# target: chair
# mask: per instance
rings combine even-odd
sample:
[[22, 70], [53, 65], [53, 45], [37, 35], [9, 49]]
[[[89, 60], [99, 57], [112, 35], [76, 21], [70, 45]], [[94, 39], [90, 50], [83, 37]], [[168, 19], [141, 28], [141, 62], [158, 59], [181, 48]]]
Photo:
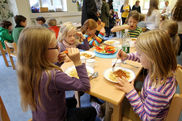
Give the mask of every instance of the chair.
[[7, 112], [3, 102], [1, 98], [1, 95], [0, 97], [0, 121], [10, 121], [10, 119]]
[[182, 111], [182, 66], [179, 66], [179, 64], [175, 74], [176, 78], [177, 81], [180, 89], [180, 94], [175, 94], [172, 100], [169, 110], [168, 114], [165, 120], [166, 121], [178, 121], [181, 113]]
[[5, 64], [8, 68], [9, 65], [6, 57], [6, 50], [4, 50], [2, 45], [0, 41], [0, 50], [2, 54]]
[[16, 43], [10, 43], [6, 41], [3, 42], [5, 42], [6, 52], [8, 53], [10, 60], [10, 61], [12, 65], [13, 69], [15, 69], [15, 65], [13, 59], [13, 57], [16, 57], [17, 52], [17, 48]]

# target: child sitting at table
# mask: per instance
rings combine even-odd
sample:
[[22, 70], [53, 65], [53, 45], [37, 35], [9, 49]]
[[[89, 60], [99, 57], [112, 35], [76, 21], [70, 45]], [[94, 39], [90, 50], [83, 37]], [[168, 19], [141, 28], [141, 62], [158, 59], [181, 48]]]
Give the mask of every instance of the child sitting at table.
[[81, 29], [81, 30], [85, 37], [88, 41], [90, 46], [92, 47], [93, 46], [99, 46], [103, 39], [104, 33], [105, 35], [105, 30], [103, 26], [98, 35], [98, 36], [95, 35], [98, 25], [96, 21], [92, 19], [89, 19], [85, 21]]
[[44, 17], [40, 16], [36, 18], [37, 24], [42, 25], [40, 26], [48, 28], [48, 25], [46, 23], [46, 19]]
[[68, 56], [73, 62], [78, 73], [79, 79], [69, 76], [61, 70], [58, 66], [53, 63], [60, 61], [59, 54], [60, 49], [54, 33], [48, 29], [41, 27], [27, 27], [21, 32], [20, 37], [18, 44], [17, 63], [17, 73], [19, 81], [19, 86], [21, 98], [21, 104], [23, 111], [27, 111], [28, 108], [30, 108], [32, 112], [32, 120], [35, 121], [84, 121], [95, 121], [96, 115], [96, 110], [92, 107], [76, 108], [76, 103], [77, 103], [75, 98], [71, 98], [67, 99], [65, 97], [65, 90], [89, 91], [90, 87], [89, 79], [85, 65], [81, 63], [80, 58], [80, 51], [76, 48], [68, 48]]
[[[128, 20], [126, 20], [128, 24], [123, 25], [119, 26], [116, 26], [111, 29], [112, 32], [116, 32], [121, 31], [126, 29], [130, 30], [128, 32], [130, 36], [130, 37], [135, 38], [137, 38], [140, 34], [141, 32], [142, 34], [142, 28], [138, 27], [137, 25], [140, 19], [140, 14], [136, 11], [131, 11], [128, 17]], [[123, 32], [124, 34], [124, 31]]]
[[[131, 54], [127, 54], [121, 50], [118, 53], [118, 57], [122, 60], [131, 60], [140, 62], [143, 67], [148, 70], [148, 74], [146, 78], [145, 79], [141, 93], [141, 95], [138, 94], [134, 87], [132, 83], [128, 82], [129, 81], [125, 78], [118, 78], [118, 84], [116, 87], [122, 91], [126, 93], [126, 97], [134, 110], [131, 112], [129, 112], [130, 116], [133, 114], [133, 117], [129, 117], [130, 119], [137, 121], [137, 117], [139, 116], [141, 120], [145, 121], [158, 120], [163, 121], [166, 116], [167, 115], [170, 104], [172, 98], [175, 93], [177, 84], [174, 73], [176, 69], [177, 65], [176, 57], [175, 56], [175, 52], [170, 50], [174, 50], [171, 42], [170, 37], [165, 31], [159, 30], [154, 30], [142, 34], [139, 36], [136, 42], [136, 49], [137, 53], [136, 54], [132, 53]], [[124, 112], [128, 112], [129, 108], [124, 105], [124, 110], [123, 112], [125, 117], [128, 117], [128, 116], [129, 115]], [[139, 115], [135, 115], [134, 112], [137, 114]]]
[[6, 40], [7, 42], [12, 43], [13, 42], [13, 38], [11, 34], [10, 33], [11, 29], [12, 31], [12, 23], [9, 21], [2, 21], [0, 24], [0, 41], [3, 47], [3, 49], [5, 49], [5, 45], [4, 41]]
[[57, 39], [59, 33], [60, 27], [57, 26], [57, 22], [56, 19], [50, 19], [48, 22], [48, 27], [49, 25], [48, 29], [53, 30], [55, 32], [56, 36]]
[[178, 35], [178, 25], [176, 21], [170, 20], [166, 20], [162, 22], [159, 27], [160, 29], [165, 31], [170, 35], [171, 39], [174, 49], [173, 49], [175, 52], [177, 56], [179, 50], [180, 44], [180, 39]]
[[12, 32], [13, 39], [15, 43], [18, 43], [19, 36], [21, 32], [26, 26], [27, 24], [26, 17], [25, 17], [21, 15], [16, 15], [14, 18], [16, 25]]
[[[89, 44], [87, 40], [83, 35], [81, 32], [77, 32], [76, 27], [70, 22], [68, 22], [66, 23], [61, 26], [58, 38], [59, 43], [61, 50], [60, 48], [60, 52], [62, 52], [66, 50], [68, 48], [77, 48], [85, 50], [89, 50], [90, 49]], [[80, 37], [80, 41], [79, 41], [76, 37]], [[81, 40], [82, 42], [83, 40], [83, 44], [80, 43]]]

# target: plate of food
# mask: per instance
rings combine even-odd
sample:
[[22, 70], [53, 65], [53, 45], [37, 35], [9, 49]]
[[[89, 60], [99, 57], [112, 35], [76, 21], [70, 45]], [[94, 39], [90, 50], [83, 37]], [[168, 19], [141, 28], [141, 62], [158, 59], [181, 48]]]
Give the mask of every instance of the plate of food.
[[106, 44], [109, 45], [115, 45], [120, 44], [120, 42], [116, 40], [108, 40], [103, 42]]
[[95, 57], [95, 53], [94, 52], [86, 51], [82, 51], [84, 52], [80, 52], [80, 56], [84, 56], [87, 60], [88, 59]]
[[107, 69], [104, 73], [104, 78], [109, 81], [114, 83], [118, 83], [118, 79], [116, 78], [121, 77], [119, 78], [124, 77], [130, 82], [133, 81], [135, 78], [135, 73], [131, 70], [126, 68], [120, 67], [115, 67], [115, 71], [113, 73], [112, 68]]
[[[65, 73], [69, 75], [71, 77], [79, 78], [76, 70], [75, 66], [71, 66], [73, 67], [68, 67], [70, 68], [66, 69]], [[86, 66], [87, 72], [89, 77], [94, 73], [94, 69], [92, 67], [88, 66]]]
[[114, 46], [104, 45], [100, 45], [102, 46], [97, 46], [95, 47], [95, 51], [100, 54], [115, 54], [117, 52], [117, 48], [113, 47]]

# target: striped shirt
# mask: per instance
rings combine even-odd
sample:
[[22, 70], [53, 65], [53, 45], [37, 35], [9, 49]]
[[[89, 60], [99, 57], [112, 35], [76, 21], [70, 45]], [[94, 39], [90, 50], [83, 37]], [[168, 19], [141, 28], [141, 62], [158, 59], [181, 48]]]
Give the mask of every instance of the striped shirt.
[[[131, 38], [136, 38], [143, 32], [141, 27], [139, 27], [137, 26], [135, 30], [128, 30], [128, 32]], [[123, 35], [125, 32], [126, 31], [123, 31]]]
[[[171, 100], [176, 90], [176, 79], [173, 77], [168, 77], [165, 84], [161, 85], [160, 87], [154, 88], [150, 86], [150, 79], [148, 74], [147, 77], [145, 79], [141, 93], [141, 95], [139, 96], [135, 89], [126, 94], [126, 97], [129, 101], [133, 108], [133, 109], [139, 116], [143, 121], [163, 121], [167, 114]], [[132, 60], [139, 61], [139, 58], [136, 57], [135, 54], [127, 54], [129, 55], [128, 59]]]
[[100, 32], [98, 35], [99, 36], [94, 37], [96, 38], [94, 39], [86, 34], [84, 34], [85, 38], [88, 40], [89, 44], [89, 45], [94, 46], [99, 46], [102, 41], [104, 34]]

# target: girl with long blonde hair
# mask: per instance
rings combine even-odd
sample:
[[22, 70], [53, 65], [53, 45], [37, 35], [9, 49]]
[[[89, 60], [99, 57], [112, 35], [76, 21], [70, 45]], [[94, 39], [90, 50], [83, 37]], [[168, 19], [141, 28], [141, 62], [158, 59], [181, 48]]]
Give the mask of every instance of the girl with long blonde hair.
[[129, 14], [131, 10], [131, 7], [129, 5], [129, 0], [125, 0], [123, 5], [122, 5], [120, 10], [122, 19], [122, 24], [125, 24], [125, 21]]
[[[77, 48], [85, 50], [89, 50], [90, 49], [89, 44], [87, 40], [83, 35], [82, 33], [77, 31], [75, 26], [70, 22], [67, 22], [65, 23], [61, 26], [58, 38], [60, 48], [62, 49], [60, 50], [61, 52], [66, 50], [68, 48]], [[78, 37], [79, 39], [80, 37], [80, 41], [79, 42]], [[83, 43], [80, 42], [81, 41], [83, 41]]]
[[130, 103], [134, 111], [140, 118], [140, 119], [144, 121], [149, 120], [149, 121], [154, 120], [164, 120], [167, 114], [171, 100], [176, 90], [176, 85], [177, 83], [174, 75], [177, 65], [175, 54], [175, 52], [170, 50], [174, 50], [173, 49], [172, 43], [169, 36], [165, 31], [159, 30], [154, 30], [141, 34], [138, 38], [136, 42], [136, 49], [137, 53], [126, 54], [125, 52], [121, 51], [118, 52], [118, 58], [119, 56], [122, 60], [126, 60], [126, 59], [140, 62], [143, 67], [148, 70], [148, 74], [145, 79], [141, 93], [140, 97], [131, 82], [130, 84], [125, 78], [118, 78], [119, 83], [116, 87], [126, 93], [126, 97]]
[[27, 27], [21, 32], [20, 37], [18, 42], [17, 63], [17, 73], [19, 82], [19, 86], [21, 98], [21, 104], [23, 111], [27, 111], [29, 107], [32, 112], [32, 120], [35, 121], [66, 121], [64, 120], [71, 121], [80, 121], [84, 120], [91, 121], [95, 121], [96, 112], [94, 108], [92, 107], [77, 109], [76, 106], [76, 102], [74, 98], [66, 99], [65, 96], [65, 90], [75, 90], [88, 91], [90, 87], [89, 80], [85, 66], [86, 65], [81, 63], [80, 58], [79, 50], [76, 48], [68, 48], [68, 55], [73, 62], [79, 75], [79, 79], [70, 77], [66, 74], [56, 65], [54, 63], [60, 61], [59, 54], [59, 47], [54, 33], [48, 29], [40, 27]]
[[156, 29], [160, 28], [159, 27], [160, 19], [161, 15], [160, 12], [158, 8], [159, 2], [159, 0], [150, 0], [149, 8], [146, 19], [146, 23], [147, 29], [151, 30]]

